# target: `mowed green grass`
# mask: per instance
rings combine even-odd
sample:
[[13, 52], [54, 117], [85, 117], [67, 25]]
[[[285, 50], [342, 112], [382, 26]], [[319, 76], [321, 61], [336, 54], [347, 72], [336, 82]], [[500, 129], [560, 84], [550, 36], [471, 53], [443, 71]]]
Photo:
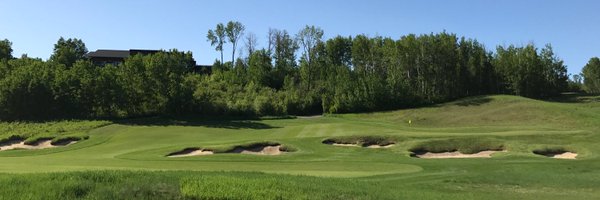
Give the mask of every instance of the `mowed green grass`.
[[[0, 186], [0, 196], [29, 199], [37, 199], [41, 196], [65, 199], [172, 198], [189, 199], [437, 199], [600, 199], [600, 120], [600, 103], [597, 97], [569, 96], [553, 101], [542, 101], [512, 96], [497, 95], [475, 97], [424, 108], [372, 113], [335, 115], [317, 118], [254, 120], [166, 119], [158, 118], [123, 121], [91, 130], [88, 139], [66, 147], [38, 150], [13, 150], [0, 152]], [[443, 144], [463, 148], [478, 141], [491, 141], [495, 144], [501, 143], [507, 152], [497, 153], [487, 159], [422, 159], [410, 157], [410, 149], [423, 144]], [[190, 147], [217, 149], [263, 141], [275, 142], [292, 147], [295, 151], [276, 156], [224, 154], [191, 157], [167, 158], [167, 154]], [[329, 138], [347, 136], [382, 136], [395, 139], [396, 143], [392, 148], [375, 149], [326, 145], [321, 142]], [[559, 147], [578, 152], [577, 160], [559, 160], [533, 154], [532, 150]]]

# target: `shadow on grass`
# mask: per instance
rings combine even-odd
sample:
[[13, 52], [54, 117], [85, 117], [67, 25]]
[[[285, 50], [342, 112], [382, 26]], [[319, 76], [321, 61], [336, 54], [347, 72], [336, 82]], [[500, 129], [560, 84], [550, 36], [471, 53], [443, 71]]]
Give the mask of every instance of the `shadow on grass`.
[[551, 102], [570, 103], [587, 103], [600, 102], [600, 95], [596, 94], [592, 94], [578, 93], [573, 92], [571, 93], [564, 93], [559, 96], [554, 97], [550, 98], [544, 100]]
[[155, 117], [149, 118], [131, 119], [115, 121], [116, 124], [130, 125], [151, 126], [193, 126], [214, 128], [237, 129], [266, 129], [281, 128], [264, 123], [259, 120], [247, 120], [225, 119], [171, 119]]
[[459, 101], [455, 103], [455, 105], [462, 106], [478, 106], [487, 103], [489, 103], [492, 99], [486, 96], [477, 96], [473, 97], [470, 97], [460, 100]]

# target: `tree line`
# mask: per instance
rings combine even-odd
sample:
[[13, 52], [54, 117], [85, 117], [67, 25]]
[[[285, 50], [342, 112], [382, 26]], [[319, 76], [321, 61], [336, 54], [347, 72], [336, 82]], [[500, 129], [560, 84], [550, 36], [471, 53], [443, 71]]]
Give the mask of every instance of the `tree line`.
[[[269, 29], [266, 48], [257, 48], [257, 37], [253, 33], [244, 34], [245, 26], [237, 21], [218, 25], [207, 33], [206, 38], [222, 56], [213, 63], [211, 74], [196, 74], [189, 65], [192, 53], [172, 50], [149, 55], [134, 55], [118, 65], [96, 66], [84, 57], [87, 52], [84, 42], [77, 39], [59, 39], [49, 60], [45, 61], [24, 56], [13, 58], [10, 40], [0, 41], [0, 120], [41, 119], [63, 117], [94, 118], [103, 117], [116, 118], [155, 115], [231, 115], [240, 116], [295, 115], [378, 111], [427, 105], [469, 96], [492, 94], [512, 94], [535, 98], [546, 98], [571, 89], [566, 67], [549, 44], [540, 49], [532, 44], [521, 46], [498, 46], [493, 53], [477, 41], [446, 32], [417, 35], [411, 34], [396, 39], [363, 35], [323, 39], [324, 31], [319, 27], [307, 26], [293, 35], [284, 30]], [[583, 72], [586, 87], [593, 80], [599, 80], [597, 67]], [[223, 49], [228, 43], [233, 48], [231, 61], [223, 61]], [[246, 56], [235, 56], [238, 47]], [[590, 65], [600, 65], [598, 58]], [[241, 42], [245, 47], [239, 48]]]

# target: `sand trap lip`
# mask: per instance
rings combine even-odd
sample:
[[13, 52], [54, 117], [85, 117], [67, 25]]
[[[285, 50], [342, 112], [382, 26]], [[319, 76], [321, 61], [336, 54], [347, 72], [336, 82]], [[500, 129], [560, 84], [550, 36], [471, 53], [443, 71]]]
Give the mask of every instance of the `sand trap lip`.
[[38, 149], [42, 149], [58, 147], [62, 146], [66, 146], [77, 142], [78, 141], [71, 140], [62, 142], [58, 144], [52, 144], [52, 139], [43, 139], [37, 141], [33, 144], [25, 144], [25, 140], [14, 140], [6, 142], [3, 146], [0, 146], [0, 151], [10, 150], [17, 149], [27, 149], [31, 150]]
[[435, 153], [428, 152], [420, 153], [414, 153], [413, 157], [431, 159], [453, 158], [491, 158], [492, 153], [502, 152], [506, 152], [506, 150], [501, 151], [493, 150], [485, 150], [487, 151], [482, 151], [477, 153], [471, 154], [464, 154], [458, 151], [449, 152]]
[[281, 145], [274, 145], [270, 146], [260, 146], [249, 148], [247, 148], [237, 147], [226, 153], [239, 153], [244, 154], [263, 155], [279, 155], [283, 153], [285, 151], [281, 151]]
[[231, 154], [235, 153], [240, 154], [265, 155], [281, 155], [287, 151], [282, 150], [282, 145], [258, 145], [260, 146], [249, 147], [247, 148], [238, 146], [231, 150], [221, 153], [206, 149], [196, 148], [187, 148], [177, 152], [172, 153], [167, 155], [167, 157], [179, 157], [200, 156], [216, 154]]
[[166, 156], [169, 157], [183, 157], [194, 156], [209, 155], [214, 154], [214, 152], [210, 150], [195, 148], [186, 148], [184, 150], [172, 153]]
[[357, 144], [353, 144], [335, 143], [331, 143], [329, 144], [335, 146], [352, 147], [358, 147], [375, 148], [388, 148], [394, 146], [394, 144], [382, 145], [370, 145], [364, 146]]
[[372, 144], [364, 146], [358, 144], [350, 143], [342, 143], [328, 142], [324, 142], [324, 144], [332, 145], [334, 146], [351, 147], [358, 147], [375, 148], [389, 148], [395, 145], [395, 144], [380, 145], [376, 144]]
[[542, 153], [535, 153], [534, 151], [534, 154], [540, 155], [552, 158], [559, 159], [577, 159], [575, 158], [579, 155], [578, 154], [573, 152], [566, 151], [564, 152], [558, 152], [550, 153], [552, 152]]
[[389, 144], [387, 145], [369, 145], [365, 147], [367, 148], [389, 148], [395, 145], [396, 144]]

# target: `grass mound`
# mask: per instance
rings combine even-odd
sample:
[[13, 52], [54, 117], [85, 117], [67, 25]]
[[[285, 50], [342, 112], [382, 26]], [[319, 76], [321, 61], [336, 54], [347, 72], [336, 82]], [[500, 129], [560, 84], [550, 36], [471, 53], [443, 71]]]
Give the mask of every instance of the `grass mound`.
[[[359, 120], [384, 121], [407, 126], [420, 127], [463, 127], [486, 126], [541, 126], [557, 128], [565, 128], [572, 129], [586, 125], [586, 122], [592, 124], [586, 120], [581, 120], [582, 113], [589, 112], [589, 116], [597, 116], [596, 106], [593, 108], [596, 112], [576, 110], [572, 104], [562, 104], [532, 99], [523, 97], [506, 95], [490, 95], [486, 96], [480, 96], [470, 97], [451, 102], [433, 105], [426, 107], [383, 112], [350, 114], [334, 116], [344, 118], [350, 118]], [[407, 123], [410, 119], [411, 124]]]
[[431, 153], [435, 153], [452, 152], [457, 151], [464, 154], [472, 154], [477, 153], [483, 151], [490, 151], [488, 150], [499, 151], [504, 150], [505, 148], [502, 142], [495, 140], [490, 139], [472, 138], [456, 138], [458, 139], [435, 140], [424, 142], [413, 147], [409, 150], [414, 154], [420, 154], [429, 152]]
[[322, 143], [325, 144], [351, 144], [366, 147], [374, 145], [381, 146], [387, 146], [392, 145], [396, 143], [395, 138], [394, 138], [387, 136], [347, 136], [345, 137], [338, 137], [325, 139]]

